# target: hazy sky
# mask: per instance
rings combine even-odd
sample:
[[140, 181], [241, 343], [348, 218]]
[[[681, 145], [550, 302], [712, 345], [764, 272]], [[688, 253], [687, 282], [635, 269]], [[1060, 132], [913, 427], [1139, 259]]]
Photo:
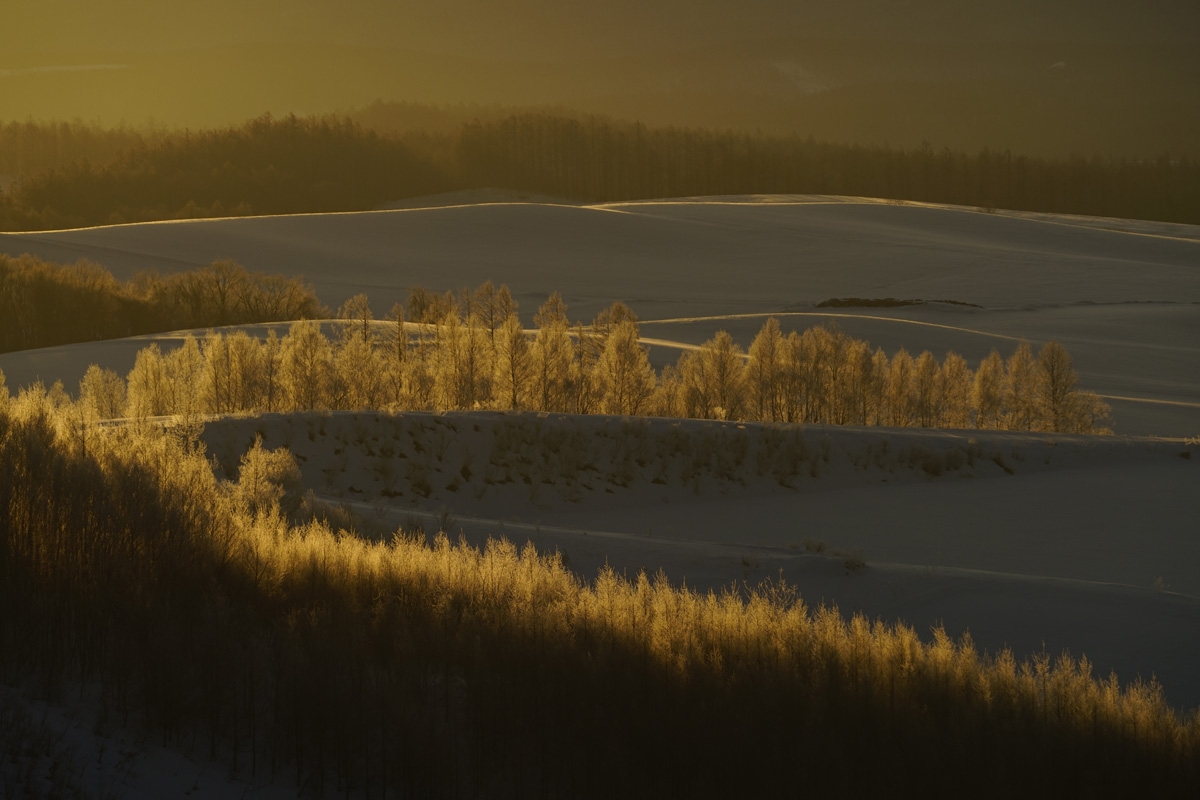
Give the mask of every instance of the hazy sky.
[[561, 106], [650, 122], [784, 131], [830, 139], [906, 145], [926, 141], [969, 149], [984, 146], [1034, 152], [1116, 152], [1145, 155], [1196, 151], [1200, 140], [1200, 1], [1188, 0], [606, 0], [153, 0], [0, 0], [0, 119], [48, 118], [196, 126], [229, 124], [268, 112], [309, 114], [360, 108], [375, 101]]
[[316, 41], [326, 43], [412, 48], [459, 53], [558, 55], [579, 50], [683, 46], [744, 37], [870, 37], [946, 40], [1025, 40], [1200, 39], [1200, 3], [1177, 0], [1142, 2], [1103, 0], [807, 0], [567, 0], [336, 0], [103, 0], [4, 0], [0, 5], [0, 47], [6, 52], [153, 49], [236, 43]]

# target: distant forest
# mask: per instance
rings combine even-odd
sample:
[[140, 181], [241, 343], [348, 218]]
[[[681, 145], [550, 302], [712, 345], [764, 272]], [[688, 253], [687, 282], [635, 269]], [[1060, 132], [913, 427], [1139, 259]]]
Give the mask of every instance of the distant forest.
[[452, 127], [453, 114], [428, 114], [426, 128], [399, 127], [382, 107], [355, 120], [347, 117], [256, 119], [238, 127], [197, 132], [109, 130], [77, 124], [0, 123], [0, 173], [12, 182], [0, 195], [0, 230], [40, 230], [163, 219], [364, 210], [397, 200], [453, 190], [503, 188], [590, 202], [710, 195], [787, 193], [851, 195], [1006, 209], [1200, 223], [1200, 163], [1165, 155], [1151, 162], [1103, 157], [1037, 158], [1006, 152], [967, 153], [935, 148], [893, 149], [822, 142], [802, 138], [684, 128], [657, 128], [599, 117], [540, 112], [502, 115], [484, 108], [475, 120]]
[[196, 270], [165, 275], [145, 272], [122, 284], [107, 269], [85, 261], [66, 266], [52, 265], [29, 256], [11, 258], [0, 254], [0, 353], [189, 328], [291, 320], [324, 316], [326, 311], [310, 286], [296, 278], [250, 272], [234, 262], [222, 261]]

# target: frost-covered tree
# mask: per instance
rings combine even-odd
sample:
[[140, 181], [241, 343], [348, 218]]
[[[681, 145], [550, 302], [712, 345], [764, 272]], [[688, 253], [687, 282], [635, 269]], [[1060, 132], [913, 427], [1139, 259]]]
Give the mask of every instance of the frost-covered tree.
[[993, 349], [981, 363], [975, 375], [972, 387], [972, 405], [974, 410], [976, 427], [983, 429], [997, 429], [1003, 427], [1005, 416], [1005, 369], [1003, 360], [998, 351]]
[[510, 410], [528, 408], [530, 383], [533, 373], [533, 366], [530, 342], [515, 311], [507, 316], [496, 335], [496, 350], [494, 384], [495, 402], [499, 407]]
[[338, 310], [337, 318], [344, 321], [339, 324], [338, 331], [339, 338], [342, 342], [354, 338], [370, 344], [374, 344], [374, 337], [373, 315], [367, 295], [360, 293], [348, 299]]
[[[124, 412], [126, 401], [126, 382], [115, 371], [92, 364], [88, 369], [80, 383], [80, 394], [79, 405], [85, 420], [91, 422], [98, 420], [120, 418]], [[0, 388], [0, 403], [7, 399], [7, 388]], [[0, 387], [4, 386], [0, 379]]]
[[234, 498], [252, 514], [292, 513], [299, 507], [302, 490], [302, 474], [291, 452], [286, 448], [268, 450], [263, 447], [261, 435], [241, 459], [238, 481], [234, 491]]
[[950, 352], [942, 364], [940, 384], [942, 390], [943, 424], [951, 428], [965, 428], [970, 426], [973, 376], [964, 358], [958, 354]]
[[334, 385], [341, 387], [340, 402], [332, 401], [334, 407], [349, 409], [373, 409], [382, 407], [385, 394], [384, 389], [385, 364], [370, 339], [357, 334], [340, 339], [333, 355]]
[[940, 365], [930, 351], [926, 350], [915, 361], [913, 375], [913, 391], [915, 418], [912, 423], [920, 427], [933, 428], [941, 425], [943, 416]]
[[384, 331], [382, 344], [383, 386], [387, 407], [396, 410], [407, 408], [409, 403], [408, 376], [410, 358], [410, 337], [406, 326], [404, 306], [397, 302], [386, 317], [387, 324]]
[[470, 409], [482, 407], [490, 398], [491, 363], [487, 356], [487, 335], [479, 324], [478, 317], [472, 316], [465, 322], [452, 310], [442, 320], [437, 329], [435, 374], [437, 406], [448, 409]]
[[605, 349], [601, 355], [597, 368], [603, 399], [603, 411], [608, 414], [633, 415], [646, 413], [655, 385], [655, 375], [648, 358], [648, 349], [640, 345], [638, 327], [635, 321], [626, 319], [613, 326], [606, 339]]
[[161, 351], [156, 342], [137, 352], [134, 365], [127, 377], [126, 416], [140, 420], [149, 417], [166, 415], [173, 412], [173, 396]]
[[171, 413], [190, 419], [197, 416], [203, 412], [202, 399], [198, 391], [204, 367], [204, 357], [195, 336], [187, 335], [182, 345], [164, 356], [163, 361], [165, 378], [172, 394]]
[[699, 351], [685, 354], [680, 363], [680, 374], [684, 393], [683, 398], [688, 417], [728, 420], [742, 419], [746, 397], [744, 367], [741, 351], [726, 331], [719, 331], [714, 338], [702, 345]]
[[783, 373], [783, 340], [778, 319], [770, 317], [750, 345], [746, 371], [749, 413], [752, 418], [764, 421], [780, 421], [784, 418]]
[[1056, 341], [1049, 341], [1041, 348], [1037, 358], [1034, 383], [1036, 410], [1040, 428], [1051, 432], [1061, 432], [1075, 426], [1071, 418], [1076, 415], [1072, 403], [1078, 378], [1066, 348]]
[[225, 337], [229, 370], [228, 382], [229, 402], [232, 410], [236, 412], [260, 409], [271, 410], [266, 400], [264, 387], [277, 367], [269, 364], [265, 356], [265, 343], [243, 331], [237, 331]]
[[288, 335], [281, 341], [280, 364], [280, 384], [285, 408], [295, 410], [310, 410], [326, 408], [332, 369], [330, 343], [322, 332], [318, 323], [311, 321], [297, 321], [291, 325]]
[[685, 408], [683, 400], [683, 387], [679, 371], [673, 365], [666, 365], [662, 370], [651, 400], [651, 413], [658, 416], [676, 418], [685, 416]]
[[1005, 416], [1002, 426], [1006, 429], [1027, 431], [1032, 430], [1038, 425], [1039, 415], [1037, 395], [1037, 368], [1030, 346], [1027, 342], [1021, 342], [1006, 362], [1004, 398]]
[[535, 317], [535, 324], [538, 329], [533, 348], [533, 367], [531, 400], [534, 408], [540, 411], [566, 411], [571, 409], [570, 394], [570, 373], [573, 354], [566, 314], [566, 307], [557, 291], [540, 308]]
[[914, 385], [915, 381], [915, 367], [912, 356], [902, 347], [890, 360], [885, 393], [886, 415], [886, 424], [895, 427], [904, 427], [916, 424], [917, 414]]

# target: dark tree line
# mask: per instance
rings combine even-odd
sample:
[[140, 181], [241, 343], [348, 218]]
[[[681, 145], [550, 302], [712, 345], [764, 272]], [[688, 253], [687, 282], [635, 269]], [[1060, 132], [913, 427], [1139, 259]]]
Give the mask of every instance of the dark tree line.
[[0, 353], [188, 328], [321, 317], [323, 309], [312, 288], [299, 279], [250, 272], [232, 261], [217, 262], [196, 270], [165, 275], [142, 274], [125, 283], [117, 281], [108, 270], [86, 261], [66, 266], [52, 265], [28, 256], [12, 258], [0, 254]]
[[11, 191], [6, 204], [0, 207], [0, 225], [8, 229], [72, 227], [149, 220], [367, 209], [394, 198], [440, 191], [446, 185], [436, 166], [412, 153], [403, 143], [377, 135], [344, 118], [273, 118], [266, 116], [236, 128], [197, 132], [182, 132], [127, 149], [105, 165], [94, 165], [86, 159], [22, 179]]
[[[799, 193], [854, 195], [997, 208], [1200, 223], [1200, 163], [1166, 156], [1150, 161], [1101, 157], [1039, 158], [986, 150], [973, 154], [929, 147], [905, 149], [836, 144], [794, 137], [682, 128], [655, 128], [593, 116], [575, 117], [528, 113], [467, 123], [449, 132], [441, 123], [429, 131], [382, 135], [347, 118], [259, 118], [239, 127], [195, 133], [181, 132], [88, 148], [74, 144], [81, 157], [67, 163], [46, 157], [55, 167], [25, 174], [0, 200], [0, 230], [42, 229], [159, 219], [371, 209], [392, 200], [457, 189], [504, 188], [554, 195], [587, 202], [726, 194]], [[81, 154], [111, 147], [123, 142], [119, 155], [93, 163]]]

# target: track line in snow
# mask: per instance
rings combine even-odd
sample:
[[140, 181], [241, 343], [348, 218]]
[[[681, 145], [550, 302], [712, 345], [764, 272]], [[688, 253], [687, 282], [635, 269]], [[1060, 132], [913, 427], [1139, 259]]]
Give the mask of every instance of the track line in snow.
[[1029, 339], [945, 324], [866, 314], [811, 312], [752, 312], [735, 314], [647, 320], [639, 320], [639, 325], [664, 324], [682, 324], [715, 321], [747, 319], [757, 319], [797, 317], [820, 317], [870, 320], [942, 329], [1009, 341], [1027, 341]]

